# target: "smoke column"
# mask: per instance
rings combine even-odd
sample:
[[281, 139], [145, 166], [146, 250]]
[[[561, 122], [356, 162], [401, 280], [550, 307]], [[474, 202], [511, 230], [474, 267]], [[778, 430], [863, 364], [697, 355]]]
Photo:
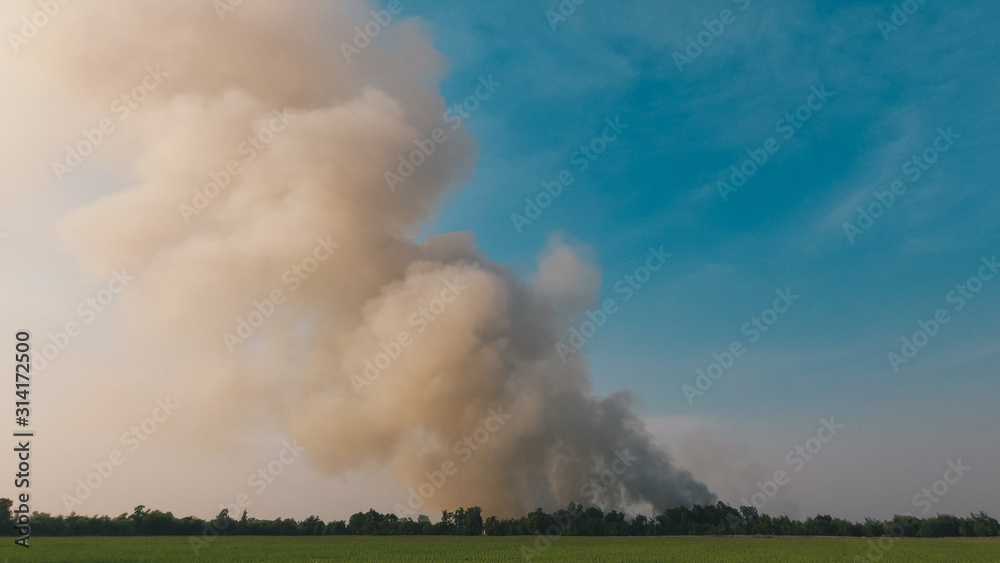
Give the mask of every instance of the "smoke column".
[[[207, 444], [231, 443], [251, 422], [265, 420], [306, 446], [306, 461], [333, 476], [368, 467], [390, 467], [403, 489], [420, 485], [450, 460], [457, 468], [426, 502], [433, 507], [482, 506], [487, 513], [505, 515], [593, 500], [613, 509], [646, 502], [659, 511], [671, 505], [712, 502], [715, 496], [652, 444], [627, 395], [593, 396], [586, 365], [574, 355], [565, 363], [554, 346], [594, 298], [600, 277], [575, 250], [555, 239], [539, 261], [537, 276], [525, 283], [478, 251], [472, 234], [450, 233], [417, 242], [420, 226], [438, 210], [450, 187], [466, 178], [475, 159], [475, 141], [443, 120], [446, 105], [436, 87], [448, 64], [430, 45], [419, 21], [398, 16], [348, 62], [342, 48], [379, 8], [362, 2], [245, 2], [220, 16], [211, 2], [106, 0], [69, 3], [17, 56], [5, 55], [3, 80], [17, 90], [47, 93], [34, 102], [20, 98], [26, 118], [44, 124], [50, 100], [59, 100], [91, 131], [107, 116], [115, 126], [100, 149], [54, 189], [112, 178], [122, 187], [94, 194], [61, 223], [60, 236], [87, 271], [98, 277], [123, 266], [140, 277], [127, 305], [134, 332], [169, 359], [131, 377], [160, 378], [191, 392], [184, 399], [192, 433]], [[390, 189], [385, 178], [440, 128], [447, 134], [407, 179]], [[625, 453], [636, 459], [602, 491], [587, 486]], [[146, 92], [128, 113], [110, 103], [142, 85]], [[52, 145], [39, 162], [66, 159], [66, 148]]]

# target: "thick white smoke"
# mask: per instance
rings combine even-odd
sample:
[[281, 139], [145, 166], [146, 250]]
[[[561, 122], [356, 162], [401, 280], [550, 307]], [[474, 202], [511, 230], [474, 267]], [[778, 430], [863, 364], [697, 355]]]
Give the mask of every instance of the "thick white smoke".
[[[561, 360], [554, 344], [592, 297], [600, 277], [570, 248], [555, 240], [541, 260], [534, 283], [524, 283], [480, 253], [471, 234], [451, 233], [416, 242], [420, 225], [437, 211], [449, 187], [464, 179], [475, 156], [474, 140], [442, 119], [446, 108], [436, 86], [447, 64], [430, 46], [418, 21], [395, 19], [348, 62], [343, 49], [379, 8], [360, 1], [244, 2], [220, 18], [212, 2], [105, 0], [67, 5], [38, 36], [20, 47], [31, 56], [8, 56], [3, 73], [8, 83], [68, 103], [89, 132], [107, 118], [114, 126], [100, 151], [80, 166], [52, 170], [66, 183], [81, 174], [124, 179], [127, 186], [78, 208], [62, 223], [61, 236], [88, 271], [101, 275], [124, 266], [141, 278], [128, 305], [136, 331], [153, 347], [170, 350], [168, 365], [134, 377], [161, 377], [192, 390], [184, 402], [192, 432], [215, 444], [232, 440], [255, 418], [273, 421], [307, 448], [306, 460], [334, 476], [373, 465], [390, 467], [405, 489], [440, 478], [426, 504], [445, 508], [479, 505], [489, 514], [512, 514], [584, 501], [619, 507], [648, 501], [656, 508], [715, 499], [708, 490], [652, 445], [626, 394], [595, 398], [584, 362]], [[409, 178], [390, 189], [384, 176], [421, 147], [433, 149]], [[21, 99], [34, 125], [43, 122], [46, 105]], [[64, 147], [47, 147], [47, 158], [73, 163]], [[126, 106], [110, 104], [125, 94]]]

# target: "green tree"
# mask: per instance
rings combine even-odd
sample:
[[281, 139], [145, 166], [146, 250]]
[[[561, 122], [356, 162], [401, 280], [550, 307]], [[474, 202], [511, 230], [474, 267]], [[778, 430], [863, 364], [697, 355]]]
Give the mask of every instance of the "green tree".
[[460, 535], [482, 535], [484, 526], [482, 515], [482, 511], [480, 507], [472, 507], [465, 509], [460, 507], [454, 514], [454, 521], [456, 533]]
[[995, 537], [1000, 535], [1000, 522], [981, 511], [980, 513], [972, 515], [973, 527], [973, 533], [979, 537]]
[[230, 518], [228, 509], [223, 508], [220, 512], [211, 522], [212, 527], [221, 535], [229, 535], [233, 533], [235, 521], [231, 518]]
[[317, 516], [310, 516], [299, 525], [299, 531], [305, 535], [321, 535], [325, 525], [321, 519]]
[[131, 516], [129, 517], [131, 522], [131, 527], [134, 535], [140, 535], [142, 532], [142, 524], [144, 517], [148, 511], [146, 511], [144, 505], [138, 505], [134, 510]]
[[0, 525], [2, 528], [4, 534], [10, 533], [13, 522], [12, 513], [11, 509], [13, 504], [11, 500], [7, 498], [0, 498]]

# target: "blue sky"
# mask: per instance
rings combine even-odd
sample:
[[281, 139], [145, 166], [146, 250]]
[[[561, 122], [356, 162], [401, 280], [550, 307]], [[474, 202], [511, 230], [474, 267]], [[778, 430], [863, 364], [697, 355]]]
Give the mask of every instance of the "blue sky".
[[[485, 5], [449, 1], [405, 6], [405, 14], [426, 19], [436, 45], [454, 65], [441, 87], [450, 105], [471, 94], [478, 76], [493, 75], [502, 85], [467, 122], [482, 146], [476, 173], [425, 232], [473, 231], [487, 254], [529, 278], [551, 235], [588, 247], [604, 276], [601, 297], [614, 297], [613, 282], [641, 265], [649, 246], [663, 246], [675, 256], [585, 345], [598, 392], [627, 389], [636, 395], [646, 416], [705, 416], [757, 443], [791, 444], [821, 416], [837, 414], [858, 432], [840, 448], [844, 463], [865, 464], [897, 446], [914, 475], [933, 475], [950, 456], [996, 461], [995, 445], [982, 452], [979, 441], [998, 428], [1000, 278], [989, 282], [960, 312], [947, 299], [949, 292], [979, 273], [982, 258], [1000, 254], [998, 177], [998, 38], [992, 27], [1000, 7], [976, 2], [926, 2], [896, 29], [883, 33], [879, 21], [893, 22], [891, 2], [718, 2], [585, 2], [552, 30], [545, 10], [558, 10], [558, 2], [513, 2]], [[742, 325], [771, 305], [776, 290], [789, 288], [802, 298], [691, 406], [680, 390], [740, 335]], [[600, 133], [609, 116], [629, 125], [621, 139], [615, 142], [531, 225], [518, 234], [510, 215], [524, 212], [524, 201], [571, 164], [571, 154]], [[742, 189], [722, 200], [715, 183], [773, 136], [781, 146]], [[939, 309], [948, 309], [950, 321], [896, 374], [887, 357]], [[852, 243], [842, 227], [899, 179], [907, 186], [886, 213]], [[728, 8], [734, 21], [681, 72], [672, 56]], [[782, 117], [806, 103], [813, 87], [834, 92], [788, 139], [776, 130]], [[935, 144], [941, 127], [959, 136], [917, 180], [902, 165]], [[980, 502], [997, 511], [1000, 496]]]
[[[981, 509], [1000, 517], [1000, 449], [996, 444], [1000, 390], [1000, 278], [989, 265], [1000, 252], [1000, 160], [999, 6], [988, 2], [920, 0], [765, 3], [759, 0], [672, 0], [668, 2], [551, 0], [492, 3], [399, 0], [403, 8], [382, 40], [422, 46], [424, 34], [449, 62], [439, 88], [449, 108], [495, 84], [463, 122], [480, 149], [471, 174], [455, 187], [419, 235], [471, 231], [485, 255], [531, 282], [553, 239], [573, 245], [603, 276], [591, 309], [612, 298], [618, 309], [583, 347], [597, 395], [629, 391], [655, 440], [726, 503], [745, 503], [776, 470], [789, 469], [788, 452], [812, 439], [829, 419], [845, 426], [764, 509], [799, 517], [823, 513], [857, 520], [917, 511], [912, 499], [958, 461], [972, 468], [932, 509], [962, 515]], [[132, 184], [132, 138], [147, 122], [136, 118], [64, 186], [50, 176], [49, 159], [96, 120], [73, 102], [37, 95], [29, 81], [8, 80], [0, 115], [10, 132], [3, 169], [0, 250], [18, 274], [0, 279], [6, 324], [13, 332], [29, 325], [48, 340], [76, 316], [77, 303], [101, 289], [107, 278], [87, 278], [55, 228], [78, 209]], [[41, 432], [64, 440], [60, 447], [39, 451], [39, 480], [54, 484], [39, 501], [40, 510], [63, 512], [60, 495], [112, 447], [123, 426], [146, 417], [162, 381], [130, 366], [172, 355], [159, 340], [128, 354], [129, 296], [37, 381], [38, 395], [66, 408], [42, 420]], [[248, 471], [268, 462], [283, 439], [266, 422], [235, 451], [180, 450], [194, 416], [178, 421], [81, 512], [119, 513], [134, 506], [133, 491], [149, 506], [213, 517], [218, 499], [231, 500]], [[303, 463], [254, 507], [254, 517], [325, 515], [343, 518], [359, 510], [390, 511], [406, 488], [388, 469], [363, 468], [337, 478]], [[615, 285], [641, 273], [653, 247], [672, 255], [627, 301]], [[514, 220], [562, 174], [574, 179], [530, 225]], [[201, 467], [226, 479], [222, 487], [194, 472], [169, 478], [174, 486], [148, 491], [149, 474], [177, 466]], [[390, 48], [382, 66], [403, 77], [437, 75], [423, 59], [408, 60]], [[41, 54], [73, 38], [73, 17], [90, 26], [85, 9], [31, 44]], [[207, 8], [205, 40], [244, 40], [238, 18], [222, 22]], [[127, 65], [117, 65], [90, 95], [101, 103], [116, 96]], [[894, 366], [890, 360], [922, 326], [934, 333], [907, 363]], [[355, 23], [338, 20], [312, 31], [333, 45]], [[736, 192], [718, 189], [736, 166], [751, 176]], [[94, 404], [78, 397], [97, 390], [86, 376], [92, 370], [109, 390]], [[37, 74], [27, 50], [16, 67], [0, 65], [0, 72]], [[201, 179], [202, 151], [185, 146], [185, 163]], [[689, 394], [701, 372], [724, 372], [697, 396]], [[858, 207], [874, 210], [892, 203], [860, 233]], [[726, 370], [713, 366], [735, 343], [744, 351]], [[250, 68], [287, 68], [254, 52]], [[580, 145], [604, 149], [583, 170]], [[202, 392], [177, 380], [196, 410]], [[243, 9], [250, 25], [272, 5]], [[105, 366], [108, 350], [123, 357], [116, 371]], [[147, 117], [156, 125], [163, 109], [150, 102]], [[574, 12], [554, 21], [547, 13], [571, 5]], [[367, 8], [350, 6], [358, 24], [365, 25]], [[437, 116], [407, 116], [410, 123], [435, 123]], [[17, 23], [23, 14], [12, 8], [0, 11]], [[422, 27], [416, 39], [402, 20]], [[103, 57], [99, 41], [85, 44]], [[365, 0], [375, 9], [389, 0]], [[225, 313], [224, 303], [205, 310]]]

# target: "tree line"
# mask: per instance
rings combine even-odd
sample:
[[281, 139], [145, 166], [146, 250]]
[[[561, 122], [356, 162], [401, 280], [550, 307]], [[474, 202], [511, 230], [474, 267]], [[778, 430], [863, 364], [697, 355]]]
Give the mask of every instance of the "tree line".
[[[983, 512], [964, 517], [940, 514], [923, 518], [899, 514], [888, 520], [866, 519], [860, 523], [824, 515], [811, 516], [802, 521], [759, 513], [756, 508], [744, 506], [736, 508], [719, 501], [714, 505], [670, 508], [651, 518], [644, 515], [629, 516], [621, 512], [571, 503], [568, 508], [549, 513], [540, 508], [522, 517], [502, 519], [492, 516], [484, 519], [480, 507], [443, 511], [441, 520], [433, 524], [424, 514], [415, 519], [371, 511], [354, 513], [349, 519], [325, 522], [315, 515], [300, 521], [291, 518], [264, 520], [248, 517], [247, 511], [235, 520], [225, 508], [212, 521], [190, 516], [179, 518], [170, 513], [139, 506], [130, 514], [124, 513], [114, 518], [108, 516], [56, 515], [34, 512], [30, 521], [32, 536], [72, 536], [263, 535], [270, 536], [329, 535], [468, 535], [513, 536], [517, 535], [578, 536], [744, 535], [882, 537], [1000, 537], [1000, 522]], [[10, 499], [0, 499], [0, 522], [8, 535], [14, 533]]]

